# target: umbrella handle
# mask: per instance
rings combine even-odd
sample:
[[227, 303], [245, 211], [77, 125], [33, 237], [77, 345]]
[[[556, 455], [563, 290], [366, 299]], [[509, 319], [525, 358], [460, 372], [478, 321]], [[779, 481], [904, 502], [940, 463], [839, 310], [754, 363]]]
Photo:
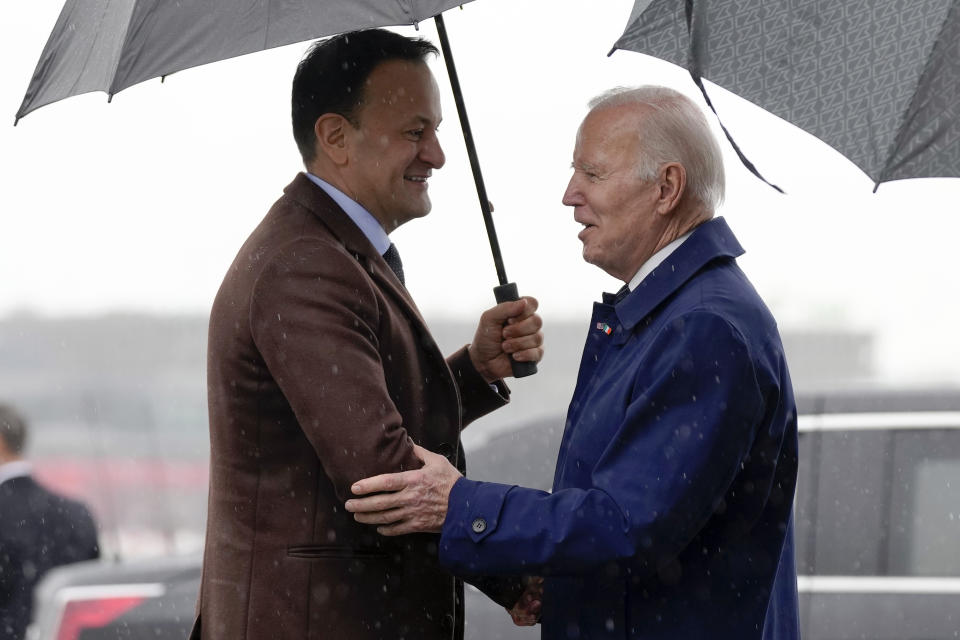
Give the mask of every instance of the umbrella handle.
[[[511, 282], [494, 287], [494, 292], [497, 303], [520, 300], [516, 283]], [[511, 358], [511, 366], [513, 377], [518, 378], [529, 376], [537, 373], [537, 364], [534, 362], [519, 362]]]

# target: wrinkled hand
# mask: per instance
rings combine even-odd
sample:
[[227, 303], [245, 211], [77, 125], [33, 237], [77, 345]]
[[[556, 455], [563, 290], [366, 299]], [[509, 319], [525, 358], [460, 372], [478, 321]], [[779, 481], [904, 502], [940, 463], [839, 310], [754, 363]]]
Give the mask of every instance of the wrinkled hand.
[[543, 584], [543, 577], [525, 576], [523, 579], [526, 586], [525, 590], [515, 605], [507, 610], [516, 626], [534, 626], [540, 618], [542, 604]]
[[484, 312], [481, 316], [474, 339], [468, 350], [473, 365], [488, 383], [504, 378], [511, 375], [511, 358], [520, 362], [539, 362], [543, 356], [543, 348], [542, 319], [535, 313], [538, 307], [537, 299], [527, 296], [515, 301], [501, 303]]
[[461, 474], [446, 458], [414, 444], [414, 454], [424, 462], [424, 467], [416, 470], [370, 477], [357, 482], [350, 488], [355, 495], [361, 496], [373, 493], [380, 494], [361, 498], [349, 499], [345, 504], [347, 511], [354, 513], [355, 520], [361, 523], [377, 525], [377, 532], [386, 536], [393, 536], [419, 532], [440, 532], [446, 516], [450, 491]]

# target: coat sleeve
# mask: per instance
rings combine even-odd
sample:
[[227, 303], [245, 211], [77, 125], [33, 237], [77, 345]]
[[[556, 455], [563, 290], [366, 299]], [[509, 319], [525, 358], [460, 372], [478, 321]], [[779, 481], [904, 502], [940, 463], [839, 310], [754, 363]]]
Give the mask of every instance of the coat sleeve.
[[389, 393], [377, 338], [381, 312], [372, 282], [356, 259], [330, 243], [317, 240], [292, 243], [270, 258], [255, 282], [250, 310], [250, 326], [255, 343], [270, 372], [293, 411], [304, 434], [314, 448], [341, 501], [351, 498], [350, 486], [359, 479], [383, 473], [419, 468], [423, 464], [417, 459], [400, 414]]
[[509, 403], [510, 391], [506, 384], [501, 380], [496, 381], [493, 385], [487, 383], [473, 365], [468, 353], [468, 346], [465, 346], [447, 358], [447, 363], [451, 370], [460, 391], [462, 418], [462, 429], [475, 420]]
[[678, 319], [655, 336], [636, 370], [631, 393], [621, 421], [592, 471], [590, 489], [565, 489], [550, 493], [527, 488], [459, 479], [452, 490], [440, 545], [440, 562], [454, 572], [498, 574], [571, 575], [592, 572], [610, 562], [629, 562], [638, 573], [652, 572], [683, 550], [719, 506], [749, 449], [764, 405], [752, 357], [740, 332], [722, 317], [708, 312], [697, 312]]

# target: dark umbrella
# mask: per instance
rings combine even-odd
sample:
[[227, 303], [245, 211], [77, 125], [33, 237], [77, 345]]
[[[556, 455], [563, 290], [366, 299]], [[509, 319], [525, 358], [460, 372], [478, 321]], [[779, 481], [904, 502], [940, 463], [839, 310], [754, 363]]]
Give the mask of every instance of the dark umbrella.
[[[67, 0], [40, 58], [15, 122], [35, 109], [71, 96], [100, 90], [112, 95], [137, 83], [215, 61], [347, 31], [384, 26], [415, 25], [434, 16], [452, 86], [500, 286], [493, 288], [498, 303], [520, 298], [516, 284], [508, 282], [445, 26], [441, 12], [471, 0], [323, 0], [280, 4], [267, 1], [218, 0], [214, 2], [155, 0]], [[514, 377], [523, 377], [537, 372], [535, 363], [512, 361]]]
[[710, 80], [803, 129], [840, 151], [878, 184], [912, 177], [960, 177], [960, 0], [766, 0], [759, 2], [722, 0], [637, 0], [623, 35], [613, 47], [652, 55], [688, 69], [709, 103], [702, 79]]

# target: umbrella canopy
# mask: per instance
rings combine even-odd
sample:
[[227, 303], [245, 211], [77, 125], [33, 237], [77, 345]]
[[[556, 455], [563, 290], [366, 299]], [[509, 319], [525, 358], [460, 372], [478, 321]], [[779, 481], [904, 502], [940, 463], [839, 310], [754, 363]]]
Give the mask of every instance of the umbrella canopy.
[[637, 0], [624, 33], [613, 47], [652, 55], [688, 69], [702, 89], [701, 78], [706, 78], [802, 128], [841, 152], [877, 183], [915, 177], [960, 177], [960, 0], [767, 0], [747, 3], [737, 0]]
[[68, 97], [101, 90], [111, 95], [140, 82], [197, 66], [254, 52], [357, 29], [415, 24], [471, 0], [318, 0], [280, 3], [260, 0], [67, 0], [41, 56], [17, 116], [17, 120], [37, 108]]
[[[441, 12], [471, 0], [318, 0], [280, 3], [262, 0], [67, 0], [45, 47], [16, 119], [39, 107], [67, 97], [99, 90], [112, 94], [145, 80], [163, 76], [185, 69], [262, 50], [344, 32], [384, 26], [413, 25], [431, 17], [435, 19], [462, 126], [490, 246], [500, 285], [493, 289], [498, 302], [520, 299], [516, 284], [508, 282], [451, 51]], [[537, 370], [534, 363], [510, 361], [516, 378], [534, 374]]]

